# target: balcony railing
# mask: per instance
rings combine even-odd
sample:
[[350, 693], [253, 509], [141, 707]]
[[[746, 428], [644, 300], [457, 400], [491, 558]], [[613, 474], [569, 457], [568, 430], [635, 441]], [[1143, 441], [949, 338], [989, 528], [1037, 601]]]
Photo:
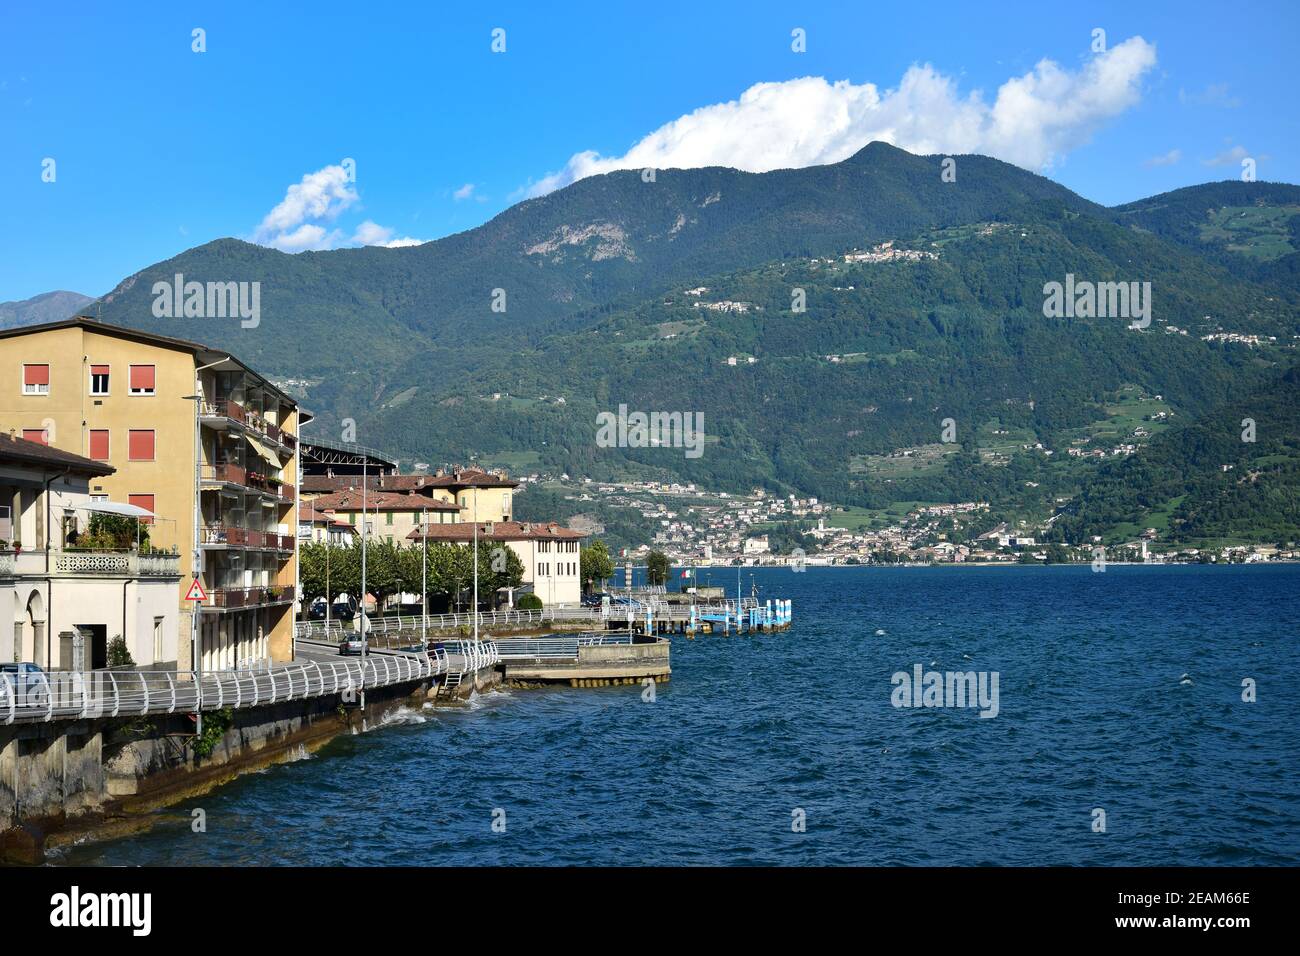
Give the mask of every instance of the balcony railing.
[[294, 486], [247, 469], [235, 463], [223, 463], [214, 465], [204, 465], [201, 469], [201, 478], [205, 481], [213, 481], [234, 484], [253, 491], [273, 496], [284, 502], [292, 502], [296, 496]]
[[206, 418], [225, 418], [251, 429], [292, 452], [296, 450], [297, 441], [295, 436], [267, 420], [260, 411], [248, 408], [228, 398], [221, 398], [211, 402], [203, 402], [201, 406], [201, 415]]
[[201, 415], [208, 418], [227, 418], [242, 423], [246, 420], [247, 413], [243, 406], [238, 403], [228, 399], [220, 399], [214, 402], [202, 402]]
[[209, 600], [207, 606], [225, 609], [245, 608], [290, 603], [294, 600], [294, 586], [266, 586], [213, 588], [208, 593]]
[[77, 551], [53, 550], [49, 551], [48, 572], [45, 551], [0, 552], [0, 576], [44, 576], [48, 574], [64, 577], [178, 577], [180, 573], [180, 554], [159, 551], [118, 551], [96, 550]]
[[292, 551], [294, 547], [293, 536], [271, 531], [262, 531], [222, 525], [205, 525], [202, 530], [200, 540], [202, 545], [222, 545], [255, 549], [271, 549], [281, 551]]
[[203, 480], [216, 481], [244, 486], [248, 485], [248, 474], [245, 469], [233, 462], [213, 465], [204, 465], [201, 469], [201, 476]]
[[292, 501], [294, 497], [294, 487], [277, 479], [270, 478], [254, 472], [247, 472], [247, 485], [256, 490], [271, 494], [284, 500]]

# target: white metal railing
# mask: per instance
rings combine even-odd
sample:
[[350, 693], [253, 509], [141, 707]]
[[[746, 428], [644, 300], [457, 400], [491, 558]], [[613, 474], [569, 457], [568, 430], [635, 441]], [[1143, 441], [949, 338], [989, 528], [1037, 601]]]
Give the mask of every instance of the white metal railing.
[[[648, 600], [611, 604], [607, 616], [601, 607], [590, 608], [580, 605], [554, 605], [538, 610], [503, 610], [478, 613], [479, 628], [498, 626], [537, 624], [549, 621], [594, 621], [607, 618], [617, 621], [625, 618], [630, 610], [635, 619], [642, 620], [648, 611], [657, 619], [690, 619], [692, 604], [670, 604], [660, 599], [652, 598]], [[372, 617], [367, 620], [367, 633], [373, 636], [420, 632], [425, 619], [420, 615]], [[302, 639], [329, 640], [337, 641], [345, 631], [355, 631], [358, 624], [355, 620], [346, 624], [332, 619], [327, 632], [324, 621], [295, 622], [295, 636]], [[447, 614], [430, 614], [427, 619], [429, 631], [450, 630], [474, 626], [474, 612]], [[698, 615], [735, 617], [738, 613], [737, 600], [729, 599], [694, 606]], [[758, 605], [756, 598], [748, 597], [739, 601], [739, 614]]]
[[375, 654], [358, 661], [325, 662], [305, 661], [279, 665], [264, 670], [191, 672], [98, 670], [85, 672], [0, 673], [0, 724], [65, 719], [130, 716], [238, 708], [325, 696], [429, 678], [447, 672], [449, 663], [446, 651], [426, 655]]
[[584, 646], [629, 645], [633, 643], [633, 636], [625, 631], [607, 634], [589, 634], [542, 638], [499, 638], [495, 641], [501, 661], [524, 660], [576, 660], [579, 655], [579, 649]]
[[447, 671], [475, 672], [493, 667], [502, 660], [497, 641], [452, 640], [439, 642], [432, 653], [442, 656], [446, 661]]
[[[545, 620], [554, 619], [555, 609], [531, 610], [511, 610], [478, 613], [479, 628], [503, 625], [539, 623]], [[404, 616], [370, 617], [365, 624], [368, 634], [390, 634], [408, 631], [418, 632], [423, 626], [424, 619], [422, 615]], [[429, 614], [428, 619], [429, 630], [449, 630], [473, 626], [475, 615], [471, 612], [449, 614]], [[324, 620], [295, 623], [295, 635], [301, 638], [313, 638], [327, 634]], [[354, 620], [346, 627], [338, 621], [331, 621], [328, 633], [333, 636], [339, 634], [344, 630], [356, 630], [358, 622]], [[592, 617], [592, 611], [586, 611], [583, 616]]]

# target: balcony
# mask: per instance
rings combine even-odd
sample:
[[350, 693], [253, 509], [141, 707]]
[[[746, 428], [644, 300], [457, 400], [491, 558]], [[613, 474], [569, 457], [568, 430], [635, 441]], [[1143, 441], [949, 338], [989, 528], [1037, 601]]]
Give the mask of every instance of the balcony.
[[244, 490], [254, 492], [271, 498], [281, 503], [291, 503], [295, 496], [294, 487], [281, 481], [247, 469], [235, 463], [224, 463], [213, 465], [203, 465], [201, 469], [201, 478], [203, 482], [237, 486]]
[[239, 548], [284, 551], [292, 551], [294, 547], [292, 536], [270, 531], [262, 531], [218, 524], [203, 525], [200, 536], [200, 544], [205, 547], [220, 548]]
[[272, 585], [270, 586], [236, 587], [220, 587], [209, 590], [207, 603], [203, 605], [204, 609], [221, 611], [247, 609], [289, 604], [294, 601], [294, 586]]
[[241, 487], [247, 487], [248, 483], [246, 469], [234, 463], [224, 463], [215, 465], [203, 465], [201, 469], [201, 477], [203, 481], [216, 482], [237, 485]]
[[278, 479], [265, 476], [255, 472], [247, 472], [247, 486], [262, 493], [290, 502], [294, 499], [294, 487]]
[[226, 422], [234, 422], [242, 425], [246, 422], [247, 413], [243, 406], [236, 402], [226, 399], [221, 399], [214, 402], [203, 402], [200, 411], [201, 418], [210, 422], [222, 420]]
[[161, 551], [149, 551], [49, 550], [48, 572], [45, 550], [0, 553], [0, 577], [5, 577], [7, 567], [10, 576], [105, 577], [144, 578], [180, 576], [180, 554]]
[[202, 402], [199, 415], [210, 427], [229, 428], [232, 424], [252, 431], [279, 446], [290, 454], [295, 453], [297, 444], [296, 437], [273, 423], [267, 421], [263, 414], [230, 399], [225, 398], [210, 402]]

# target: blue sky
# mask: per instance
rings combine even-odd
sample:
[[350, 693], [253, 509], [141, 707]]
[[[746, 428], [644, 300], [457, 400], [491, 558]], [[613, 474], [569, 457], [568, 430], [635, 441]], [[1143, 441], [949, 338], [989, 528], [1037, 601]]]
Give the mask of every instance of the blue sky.
[[[417, 3], [37, 3], [7, 0], [0, 17], [0, 302], [60, 288], [100, 295], [142, 267], [214, 238], [236, 236], [288, 249], [429, 240], [478, 225], [521, 197], [609, 167], [720, 162], [757, 168], [828, 161], [876, 134], [923, 151], [988, 152], [1046, 173], [1089, 198], [1112, 204], [1203, 181], [1240, 177], [1240, 157], [1255, 158], [1260, 179], [1299, 182], [1294, 76], [1300, 4], [1104, 3], [1069, 10], [1065, 4], [926, 4], [711, 3], [484, 5]], [[756, 84], [770, 84], [741, 107], [725, 107]], [[492, 29], [505, 29], [505, 53], [492, 53]], [[806, 53], [792, 51], [793, 29], [806, 30]], [[193, 53], [192, 29], [205, 30], [206, 52]], [[338, 172], [345, 157], [355, 160], [355, 180]], [[1093, 51], [1095, 28], [1105, 30], [1105, 53]], [[41, 181], [45, 159], [54, 159], [54, 182]]]

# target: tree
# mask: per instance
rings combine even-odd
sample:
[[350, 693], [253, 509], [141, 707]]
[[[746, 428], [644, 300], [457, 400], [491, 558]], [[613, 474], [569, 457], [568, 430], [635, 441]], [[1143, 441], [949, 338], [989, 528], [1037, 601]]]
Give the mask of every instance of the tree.
[[123, 636], [117, 634], [109, 642], [107, 648], [107, 664], [109, 668], [134, 667], [135, 663]]
[[606, 544], [603, 540], [597, 539], [582, 549], [580, 558], [582, 583], [584, 592], [589, 592], [597, 582], [602, 582], [612, 577], [614, 573], [614, 564]]
[[535, 594], [528, 593], [521, 596], [516, 603], [516, 607], [521, 610], [541, 610], [543, 606], [542, 600]]
[[497, 542], [486, 548], [481, 543], [479, 550], [479, 565], [480, 595], [486, 593], [490, 594], [502, 589], [519, 587], [523, 583], [524, 571], [523, 563], [515, 551], [507, 545]]
[[666, 584], [669, 572], [669, 559], [664, 553], [657, 551], [651, 551], [647, 557], [647, 570], [650, 585], [655, 586]]

